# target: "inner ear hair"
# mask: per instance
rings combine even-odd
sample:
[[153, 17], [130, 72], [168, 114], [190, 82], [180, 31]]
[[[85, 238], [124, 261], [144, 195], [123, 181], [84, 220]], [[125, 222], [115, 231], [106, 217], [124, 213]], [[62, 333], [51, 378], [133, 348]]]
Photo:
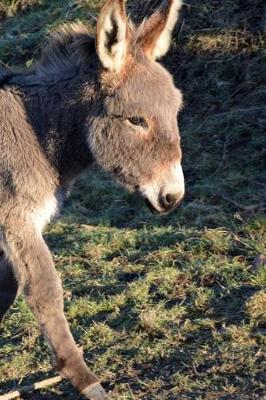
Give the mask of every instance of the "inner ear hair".
[[124, 64], [127, 50], [127, 40], [126, 36], [127, 32], [127, 23], [124, 0], [109, 0], [103, 8], [99, 16], [97, 24], [97, 30], [96, 45], [99, 58], [104, 68], [112, 72], [119, 72]]
[[109, 52], [111, 52], [113, 46], [118, 43], [118, 24], [114, 16], [113, 15], [110, 17], [111, 23], [111, 30], [108, 31], [107, 29], [105, 32], [106, 36], [106, 40], [105, 44]]

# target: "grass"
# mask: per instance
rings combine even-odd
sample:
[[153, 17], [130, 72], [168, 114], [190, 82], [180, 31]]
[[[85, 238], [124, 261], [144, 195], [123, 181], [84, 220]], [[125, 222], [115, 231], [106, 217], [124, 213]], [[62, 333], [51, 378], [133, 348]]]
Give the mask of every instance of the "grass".
[[[94, 170], [79, 179], [60, 219], [50, 226], [45, 235], [64, 283], [66, 311], [75, 339], [83, 348], [88, 365], [103, 378], [104, 383], [117, 400], [156, 399], [165, 400], [262, 399], [266, 395], [265, 380], [266, 276], [262, 255], [266, 252], [265, 215], [265, 92], [263, 48], [263, 1], [204, 1], [188, 0], [185, 5], [170, 53], [164, 62], [173, 74], [185, 97], [185, 108], [180, 117], [187, 188], [186, 200], [174, 215], [160, 218], [152, 217], [139, 200], [111, 184], [106, 176]], [[49, 0], [27, 1], [5, 1], [1, 3], [6, 15], [0, 22], [0, 59], [11, 65], [30, 65], [40, 52], [40, 43], [52, 29], [64, 22], [80, 19], [92, 24], [100, 1], [81, 0], [75, 1]], [[24, 301], [20, 297], [6, 317], [0, 333], [0, 395], [19, 385], [23, 385], [52, 375], [48, 350]], [[31, 399], [77, 398], [69, 383], [64, 382], [57, 387], [32, 395]], [[137, 20], [142, 12], [141, 2], [132, 1], [128, 4]]]

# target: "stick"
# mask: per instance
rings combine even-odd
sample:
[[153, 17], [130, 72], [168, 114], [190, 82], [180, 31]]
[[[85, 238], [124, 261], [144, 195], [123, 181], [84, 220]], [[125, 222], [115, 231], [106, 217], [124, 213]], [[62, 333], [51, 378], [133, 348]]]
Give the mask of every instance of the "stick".
[[248, 211], [252, 212], [260, 208], [261, 207], [263, 207], [263, 203], [257, 204], [246, 206], [244, 206], [240, 204], [232, 199], [225, 195], [221, 195], [221, 196], [224, 200], [229, 202], [238, 208], [242, 209], [244, 211]]
[[62, 377], [60, 376], [55, 376], [57, 377], [50, 378], [33, 384], [28, 386], [26, 386], [16, 390], [3, 395], [0, 395], [0, 400], [9, 400], [14, 399], [22, 395], [23, 394], [33, 391], [37, 389], [41, 389], [51, 385], [54, 385], [62, 381]]

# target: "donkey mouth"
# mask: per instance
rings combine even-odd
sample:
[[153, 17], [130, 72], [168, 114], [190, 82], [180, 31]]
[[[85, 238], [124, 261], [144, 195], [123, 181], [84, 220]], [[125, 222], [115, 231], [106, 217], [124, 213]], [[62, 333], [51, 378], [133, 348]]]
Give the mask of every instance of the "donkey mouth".
[[153, 214], [159, 215], [162, 213], [154, 207], [150, 201], [149, 201], [146, 197], [145, 202], [147, 206]]
[[175, 204], [174, 206], [163, 210], [159, 210], [156, 208], [154, 206], [149, 200], [147, 197], [145, 200], [145, 202], [147, 206], [153, 214], [158, 215], [165, 215], [169, 214], [176, 209], [179, 203]]

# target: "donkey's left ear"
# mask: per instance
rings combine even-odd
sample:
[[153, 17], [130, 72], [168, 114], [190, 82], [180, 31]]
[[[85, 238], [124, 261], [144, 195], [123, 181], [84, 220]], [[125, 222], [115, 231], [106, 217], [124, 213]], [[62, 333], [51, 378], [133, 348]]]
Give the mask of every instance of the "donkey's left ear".
[[119, 72], [124, 64], [127, 51], [127, 21], [125, 9], [125, 0], [108, 0], [103, 7], [98, 18], [97, 25], [96, 43], [97, 53], [104, 68], [105, 68], [111, 72]]
[[182, 0], [164, 0], [162, 6], [149, 17], [140, 27], [140, 31], [139, 42], [141, 46], [145, 53], [151, 56], [155, 59], [159, 59], [166, 54], [170, 46], [171, 42], [172, 33], [179, 16], [179, 12], [182, 6]]

